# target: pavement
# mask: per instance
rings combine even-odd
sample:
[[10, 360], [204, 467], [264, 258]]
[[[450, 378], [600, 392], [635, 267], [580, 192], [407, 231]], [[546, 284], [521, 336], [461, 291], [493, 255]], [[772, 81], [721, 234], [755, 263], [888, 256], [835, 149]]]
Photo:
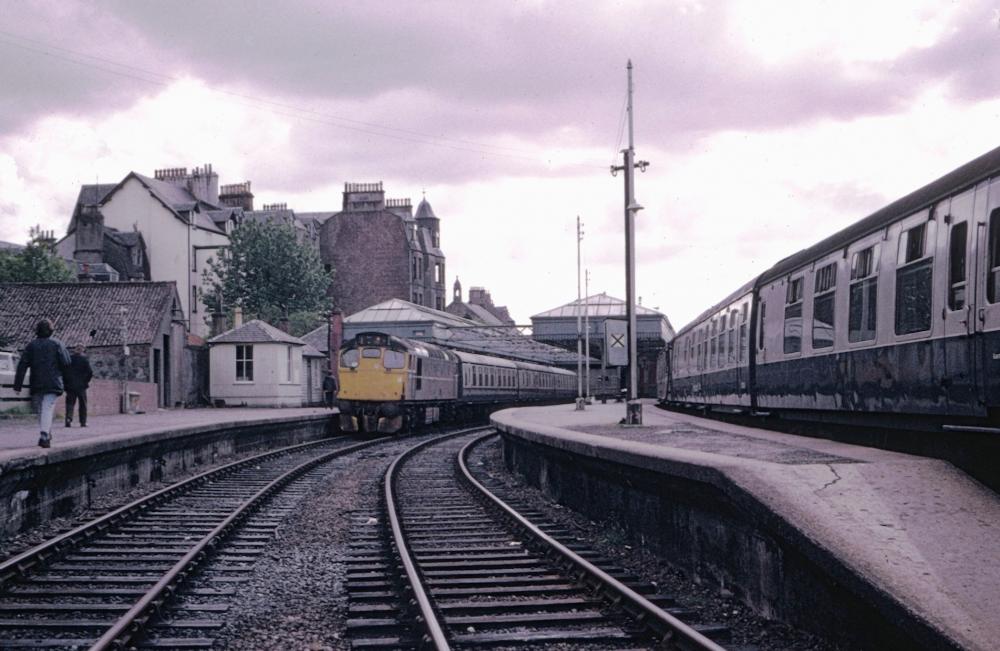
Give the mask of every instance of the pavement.
[[812, 540], [967, 649], [996, 650], [1000, 634], [1000, 497], [947, 462], [872, 448], [745, 427], [661, 410], [649, 401], [643, 407], [643, 427], [627, 428], [617, 424], [625, 414], [625, 404], [591, 405], [579, 412], [571, 405], [508, 409], [492, 416], [501, 428], [554, 446], [573, 444], [575, 448], [596, 451], [598, 455], [662, 469], [664, 460], [673, 468], [710, 469], [720, 472]]
[[37, 446], [39, 434], [37, 417], [0, 420], [0, 464], [25, 457], [35, 457], [42, 453], [86, 447], [96, 442], [112, 442], [159, 434], [176, 434], [180, 432], [230, 424], [249, 424], [289, 420], [311, 416], [330, 415], [337, 411], [321, 408], [237, 408], [221, 409], [204, 408], [198, 409], [159, 410], [143, 414], [94, 416], [88, 417], [88, 427], [82, 428], [76, 422], [69, 428], [64, 427], [60, 419], [54, 419], [52, 430], [52, 447], [48, 452]]

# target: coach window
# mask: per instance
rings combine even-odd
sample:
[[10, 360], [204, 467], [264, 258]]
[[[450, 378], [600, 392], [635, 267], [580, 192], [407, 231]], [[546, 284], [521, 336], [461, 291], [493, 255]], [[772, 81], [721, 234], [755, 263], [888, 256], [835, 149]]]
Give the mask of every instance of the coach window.
[[718, 324], [716, 320], [711, 321], [711, 338], [708, 367], [714, 368], [716, 363], [718, 346], [718, 341], [717, 330]]
[[877, 259], [875, 255], [875, 246], [853, 253], [851, 269], [851, 279], [849, 301], [849, 311], [848, 338], [851, 343], [865, 341], [874, 340], [876, 333], [877, 277]]
[[804, 277], [789, 280], [786, 290], [786, 303], [784, 317], [783, 352], [788, 354], [801, 352], [802, 326], [802, 308]]
[[895, 331], [897, 335], [907, 334], [929, 330], [931, 326], [932, 270], [933, 257], [927, 254], [927, 238], [928, 222], [923, 222], [903, 232], [900, 237], [897, 260], [895, 310]]
[[726, 316], [724, 313], [721, 319], [719, 319], [719, 345], [718, 356], [715, 361], [716, 368], [722, 368], [726, 363]]
[[739, 350], [740, 354], [739, 359], [741, 360], [747, 351], [748, 343], [748, 329], [747, 325], [748, 321], [748, 304], [744, 302], [741, 308], [739, 331]]
[[954, 311], [963, 309], [966, 304], [966, 288], [967, 284], [966, 265], [967, 237], [968, 222], [962, 222], [953, 226], [950, 233], [949, 252], [949, 288], [948, 301], [949, 309]]
[[763, 301], [760, 302], [760, 312], [758, 328], [758, 350], [764, 350], [764, 344], [765, 340], [764, 331], [765, 321], [766, 303]]
[[812, 349], [818, 349], [832, 347], [834, 343], [835, 325], [835, 304], [836, 274], [837, 270], [836, 263], [830, 263], [815, 272], [814, 289], [812, 344]]
[[737, 361], [737, 336], [736, 332], [737, 324], [737, 312], [735, 309], [730, 312], [730, 324], [728, 345], [729, 351], [729, 362], [733, 363]]

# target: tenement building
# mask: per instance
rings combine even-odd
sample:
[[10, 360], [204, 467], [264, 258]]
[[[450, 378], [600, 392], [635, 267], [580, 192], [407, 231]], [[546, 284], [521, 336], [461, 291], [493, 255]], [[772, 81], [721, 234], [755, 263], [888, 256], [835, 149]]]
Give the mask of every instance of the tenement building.
[[373, 305], [395, 298], [439, 310], [445, 308], [445, 257], [440, 247], [440, 222], [427, 200], [423, 199], [414, 213], [409, 199], [386, 199], [382, 183], [344, 183], [342, 211], [330, 214], [307, 214], [321, 224], [319, 228], [320, 252], [324, 264], [334, 271], [330, 294], [333, 303], [347, 315]]

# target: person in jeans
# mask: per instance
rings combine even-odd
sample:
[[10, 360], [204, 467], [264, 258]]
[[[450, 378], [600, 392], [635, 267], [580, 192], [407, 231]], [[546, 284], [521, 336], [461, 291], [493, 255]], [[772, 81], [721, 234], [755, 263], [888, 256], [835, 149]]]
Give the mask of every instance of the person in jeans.
[[94, 375], [83, 345], [76, 345], [70, 357], [72, 365], [65, 371], [64, 379], [66, 394], [66, 403], [65, 426], [71, 428], [75, 404], [79, 403], [79, 421], [80, 427], [87, 427], [87, 391], [89, 383]]
[[51, 428], [56, 399], [64, 392], [63, 374], [71, 363], [70, 357], [65, 347], [59, 340], [52, 337], [53, 329], [50, 320], [44, 319], [37, 323], [35, 330], [36, 337], [23, 351], [16, 371], [13, 388], [16, 393], [20, 393], [26, 371], [31, 368], [30, 389], [33, 406], [38, 409], [40, 431], [39, 446], [48, 449], [51, 445]]

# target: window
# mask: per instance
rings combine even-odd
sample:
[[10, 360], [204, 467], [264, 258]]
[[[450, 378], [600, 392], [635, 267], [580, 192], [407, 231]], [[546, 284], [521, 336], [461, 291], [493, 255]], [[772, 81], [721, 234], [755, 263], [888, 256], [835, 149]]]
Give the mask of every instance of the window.
[[351, 350], [344, 351], [341, 356], [341, 362], [340, 364], [341, 368], [357, 368], [359, 364], [359, 353], [357, 349], [349, 349]]
[[783, 351], [787, 354], [801, 352], [802, 328], [802, 309], [804, 278], [790, 279], [786, 289], [786, 305], [784, 315]]
[[733, 363], [737, 361], [737, 332], [736, 328], [737, 320], [737, 313], [734, 309], [730, 314], [728, 340], [729, 362]]
[[718, 357], [716, 361], [716, 366], [720, 367], [724, 365], [726, 361], [726, 349], [727, 341], [726, 328], [727, 320], [725, 315], [722, 315], [720, 322], [720, 327], [718, 341]]
[[876, 330], [877, 283], [877, 261], [875, 257], [875, 247], [871, 246], [853, 254], [851, 268], [851, 279], [849, 301], [849, 312], [848, 337], [850, 342], [875, 340]]
[[198, 310], [198, 289], [196, 286], [192, 286], [191, 291], [191, 306], [190, 311], [195, 314]]
[[292, 346], [290, 345], [286, 347], [286, 359], [285, 378], [286, 382], [293, 382], [293, 353]]
[[717, 332], [717, 323], [714, 319], [711, 323], [711, 339], [708, 366], [714, 368], [717, 356], [717, 345], [718, 341]]
[[415, 382], [415, 390], [420, 390], [422, 387], [423, 363], [423, 358], [418, 358], [417, 362]]
[[834, 344], [835, 324], [835, 296], [837, 263], [831, 263], [816, 271], [814, 283], [813, 321], [812, 340], [812, 349], [831, 348]]
[[954, 311], [963, 309], [966, 304], [966, 258], [968, 222], [962, 222], [953, 226], [950, 233], [949, 252], [949, 281], [948, 308]]
[[236, 382], [253, 382], [253, 345], [236, 345]]
[[747, 325], [748, 319], [748, 304], [744, 303], [741, 309], [741, 313], [739, 329], [739, 359], [742, 360], [744, 354], [746, 354], [748, 345], [748, 329]]
[[386, 350], [383, 359], [383, 366], [387, 369], [400, 369], [405, 367], [405, 356], [402, 352], [391, 350]]
[[762, 301], [760, 304], [760, 314], [758, 328], [758, 349], [763, 350], [765, 341], [764, 332], [766, 308], [766, 303]]
[[377, 359], [381, 357], [381, 349], [377, 348], [364, 348], [362, 351], [362, 357], [370, 359]]
[[907, 334], [929, 330], [931, 326], [932, 266], [933, 257], [925, 255], [926, 244], [927, 221], [905, 231], [901, 234], [897, 259], [895, 309], [895, 331], [897, 335]]

